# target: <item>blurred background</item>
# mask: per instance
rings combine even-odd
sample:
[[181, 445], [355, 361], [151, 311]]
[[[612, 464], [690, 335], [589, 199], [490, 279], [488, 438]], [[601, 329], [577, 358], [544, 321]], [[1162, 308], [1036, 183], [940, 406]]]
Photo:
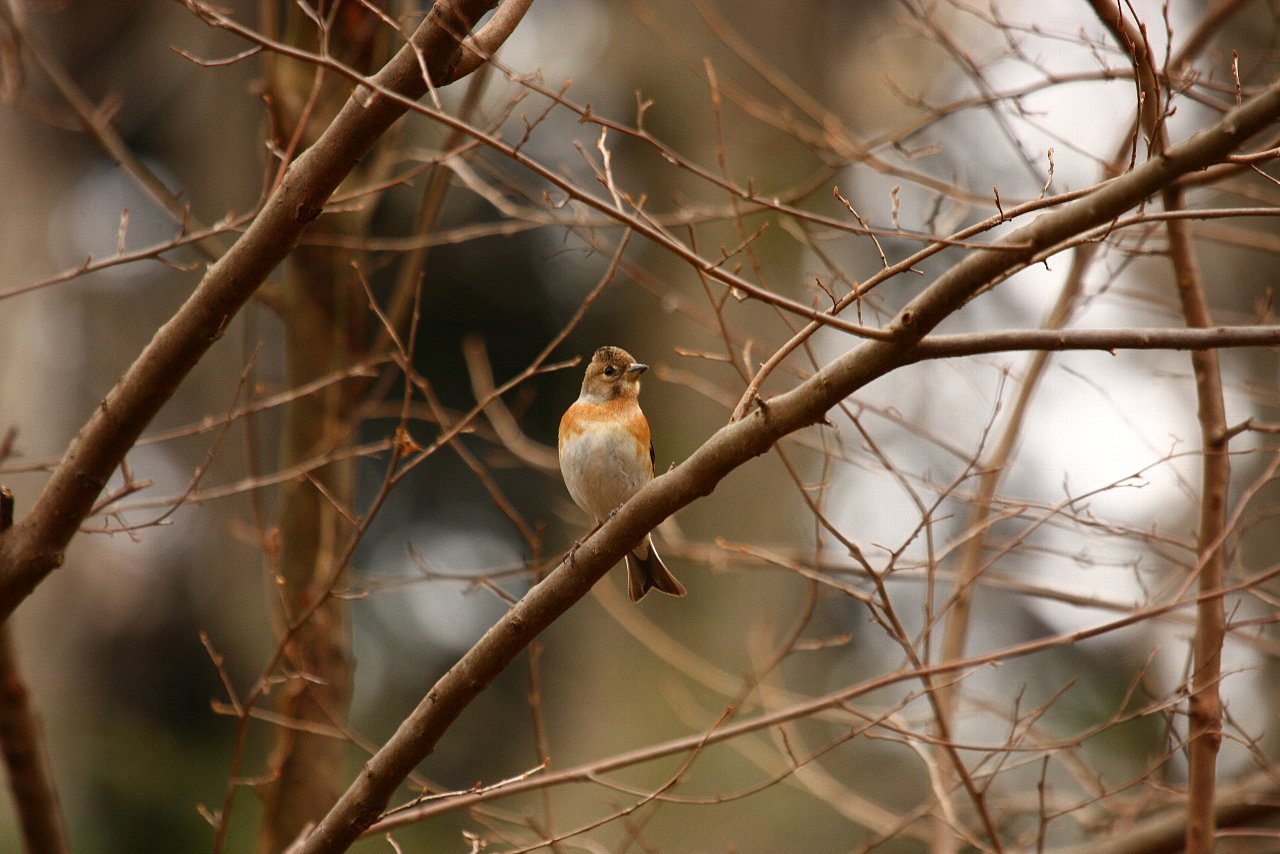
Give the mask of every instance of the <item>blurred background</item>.
[[[520, 74], [599, 115], [643, 130], [701, 172], [670, 162], [644, 138], [608, 134], [613, 179], [674, 237], [758, 284], [819, 308], [925, 242], [996, 213], [993, 184], [1005, 205], [1095, 184], [1132, 134], [1134, 91], [1128, 62], [1084, 3], [917, 4], [890, 0], [708, 3], [562, 1], [535, 3], [486, 79], [441, 90], [443, 107], [514, 143], [529, 129], [524, 153], [598, 197], [599, 129], [520, 82]], [[819, 429], [746, 466], [658, 530], [657, 543], [690, 596], [624, 604], [620, 568], [555, 626], [466, 711], [421, 770], [446, 790], [492, 783], [538, 766], [546, 748], [553, 772], [711, 727], [728, 705], [746, 717], [904, 667], [904, 653], [855, 594], [874, 588], [803, 498], [868, 557], [913, 638], [930, 626], [960, 554], [979, 471], [1027, 374], [1025, 353], [910, 365], [863, 390]], [[265, 298], [237, 317], [127, 459], [138, 488], [89, 521], [58, 571], [16, 613], [17, 644], [43, 725], [75, 849], [108, 852], [209, 850], [213, 835], [200, 809], [222, 809], [236, 749], [236, 721], [210, 705], [228, 700], [211, 649], [238, 692], [254, 685], [277, 643], [277, 589], [261, 544], [298, 480], [274, 478], [288, 419], [273, 405], [223, 431], [182, 429], [298, 386], [278, 309], [291, 273], [281, 270]], [[1193, 568], [1200, 465], [1194, 386], [1186, 353], [1059, 353], [1045, 372], [999, 489], [967, 650], [970, 655], [1100, 622], [1170, 595]], [[18, 430], [0, 476], [16, 493], [19, 518], [93, 407], [198, 282], [209, 261], [191, 246], [77, 275], [61, 274], [172, 240], [180, 227], [80, 125], [23, 41], [7, 28], [0, 147], [0, 428]], [[565, 493], [554, 458], [556, 423], [581, 383], [581, 364], [531, 377], [502, 398], [523, 434], [522, 456], [481, 426], [427, 458], [392, 492], [356, 549], [344, 587], [355, 667], [343, 781], [449, 667], [531, 582], [590, 526]], [[591, 849], [755, 852], [925, 851], [925, 826], [890, 834], [873, 805], [906, 816], [931, 800], [928, 746], [901, 733], [929, 730], [929, 710], [910, 681], [857, 699], [855, 706], [707, 749], [672, 793], [690, 801], [647, 808], [575, 841]], [[417, 388], [410, 433], [424, 447], [478, 399], [472, 372], [482, 348], [498, 384], [521, 373], [566, 325], [607, 273], [622, 230], [497, 153], [479, 149], [451, 176], [425, 261], [413, 362], [439, 410]], [[170, 1], [9, 3], [24, 29], [200, 223], [229, 222], [225, 245], [258, 202], [274, 165], [261, 56], [220, 64], [248, 46]], [[1009, 839], [1035, 839], [1026, 801], [1044, 778], [1068, 806], [1138, 779], [1183, 786], [1185, 717], [1161, 706], [1186, 680], [1192, 621], [1182, 612], [970, 676], [956, 739], [981, 745], [1009, 739], [1010, 721], [1045, 703], [1022, 735], [1035, 762], [1005, 752], [992, 789], [1010, 804]], [[745, 384], [734, 364], [759, 367], [800, 325], [766, 305], [733, 298], [662, 247], [633, 238], [612, 278], [549, 357], [559, 363], [617, 344], [651, 365], [642, 394], [663, 472], [725, 423]], [[302, 252], [346, 246], [376, 298], [390, 303], [411, 251], [427, 164], [450, 146], [448, 129], [415, 115], [398, 125], [361, 174], [396, 177], [389, 189], [338, 203], [360, 230], [312, 234]], [[1225, 780], [1275, 762], [1275, 584], [1232, 598], [1228, 614], [1242, 626], [1224, 649], [1230, 730], [1220, 765]], [[1112, 234], [1084, 275], [1072, 326], [1182, 326], [1161, 231], [1139, 226]], [[495, 802], [492, 813], [450, 813], [394, 833], [403, 850], [465, 850], [462, 830], [486, 834], [501, 851], [553, 826], [569, 829], [636, 800], [625, 791], [580, 784]], [[1232, 52], [1246, 87], [1273, 78], [1276, 22], [1269, 3], [1236, 3], [1197, 55], [1168, 127], [1181, 140], [1233, 102]], [[1271, 323], [1277, 233], [1272, 219], [1200, 222], [1197, 246], [1218, 323]], [[1246, 432], [1233, 441], [1231, 572], [1237, 580], [1276, 563], [1274, 435]], [[946, 322], [946, 333], [1037, 327], [1058, 299], [1072, 263], [1066, 252], [1001, 284]], [[1277, 423], [1277, 354], [1259, 349], [1223, 353], [1229, 420]], [[356, 386], [355, 447], [386, 442], [398, 426], [403, 378], [383, 362], [376, 382]], [[953, 246], [871, 292], [858, 306], [863, 323], [880, 323], [966, 252]], [[1157, 56], [1203, 24], [1202, 3], [1135, 3]], [[782, 391], [855, 343], [844, 333], [821, 331], [769, 378], [765, 395]], [[1276, 185], [1245, 173], [1194, 192], [1198, 206], [1275, 205]], [[1051, 849], [1133, 817], [1102, 804], [1048, 824]], [[363, 514], [379, 493], [388, 464], [384, 445], [356, 458], [352, 505]], [[257, 837], [261, 799], [242, 789], [230, 819], [227, 850], [249, 850]], [[262, 775], [278, 730], [258, 720], [249, 727], [240, 778]], [[609, 776], [641, 791], [659, 787], [681, 764], [674, 756]], [[877, 243], [820, 221], [854, 222], [833, 188], [884, 235]], [[730, 196], [720, 179], [813, 215], [807, 220]], [[0, 808], [0, 850], [20, 844], [7, 800]], [[232, 16], [254, 26], [270, 4], [233, 3]], [[853, 738], [865, 716], [891, 715], [892, 728]]]

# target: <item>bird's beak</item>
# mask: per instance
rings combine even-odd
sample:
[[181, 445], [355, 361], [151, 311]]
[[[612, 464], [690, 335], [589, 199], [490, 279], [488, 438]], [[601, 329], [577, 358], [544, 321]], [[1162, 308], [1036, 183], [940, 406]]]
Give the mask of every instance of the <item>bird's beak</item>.
[[633, 363], [626, 368], [626, 373], [637, 375], [641, 374], [648, 369], [648, 365], [640, 363]]

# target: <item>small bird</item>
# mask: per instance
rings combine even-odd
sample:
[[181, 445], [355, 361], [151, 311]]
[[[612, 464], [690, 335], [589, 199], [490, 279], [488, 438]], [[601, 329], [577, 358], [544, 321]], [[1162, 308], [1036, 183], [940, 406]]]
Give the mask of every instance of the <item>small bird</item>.
[[[649, 425], [639, 405], [640, 377], [648, 366], [637, 362], [628, 352], [607, 345], [596, 350], [586, 369], [579, 398], [566, 410], [560, 422], [558, 443], [560, 468], [572, 500], [600, 524], [654, 477], [654, 455]], [[669, 571], [654, 548], [651, 535], [626, 556], [629, 598], [637, 603], [651, 587], [674, 596], [684, 596], [687, 590]]]

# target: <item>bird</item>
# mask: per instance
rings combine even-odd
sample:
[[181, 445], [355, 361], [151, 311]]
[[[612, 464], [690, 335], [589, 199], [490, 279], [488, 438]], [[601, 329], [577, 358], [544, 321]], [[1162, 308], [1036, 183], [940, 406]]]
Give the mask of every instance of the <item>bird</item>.
[[[639, 405], [640, 377], [649, 367], [636, 361], [626, 350], [613, 346], [598, 347], [587, 366], [579, 396], [566, 410], [559, 425], [558, 444], [559, 460], [563, 479], [573, 501], [596, 521], [598, 528], [626, 501], [653, 478], [655, 457], [648, 423]], [[638, 603], [651, 588], [673, 596], [686, 596], [686, 590], [665, 565], [655, 549], [651, 535], [626, 556], [629, 599]]]

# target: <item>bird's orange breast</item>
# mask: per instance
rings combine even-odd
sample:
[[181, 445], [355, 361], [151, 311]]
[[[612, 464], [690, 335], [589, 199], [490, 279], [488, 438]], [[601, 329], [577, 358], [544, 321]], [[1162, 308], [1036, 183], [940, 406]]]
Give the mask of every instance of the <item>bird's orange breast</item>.
[[650, 428], [639, 406], [634, 400], [615, 399], [600, 403], [580, 400], [571, 405], [562, 418], [559, 433], [559, 444], [562, 448], [567, 441], [589, 430], [602, 429], [624, 431], [630, 434], [646, 455], [651, 443]]
[[574, 502], [600, 521], [653, 478], [648, 424], [635, 401], [611, 401], [602, 403], [580, 400], [567, 410], [561, 421], [559, 436], [559, 459], [566, 486]]

